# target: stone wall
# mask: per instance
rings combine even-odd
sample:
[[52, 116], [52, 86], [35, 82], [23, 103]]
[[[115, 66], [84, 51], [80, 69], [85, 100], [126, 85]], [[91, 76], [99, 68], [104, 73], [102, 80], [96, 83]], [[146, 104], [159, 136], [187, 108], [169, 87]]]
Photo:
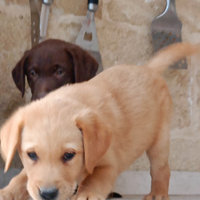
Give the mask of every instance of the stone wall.
[[[103, 60], [104, 68], [123, 63], [130, 64], [141, 64], [148, 60], [153, 54], [150, 27], [152, 20], [164, 10], [166, 5], [166, 0], [100, 0], [100, 4], [99, 9], [96, 15], [96, 23], [100, 48]], [[188, 70], [167, 70], [164, 76], [168, 84], [173, 98], [174, 108], [174, 114], [171, 129], [171, 142], [170, 165], [172, 170], [200, 171], [200, 127], [199, 123], [200, 115], [200, 72], [199, 68], [200, 60], [197, 55], [188, 60]], [[14, 84], [11, 75], [11, 71], [26, 49], [31, 48], [29, 1], [27, 0], [0, 0], [0, 124], [19, 106], [30, 100], [21, 99], [21, 95]], [[50, 18], [48, 28], [48, 38], [59, 38], [70, 42], [74, 42], [81, 27], [81, 23], [85, 17], [87, 6], [86, 7], [87, 0], [55, 0], [51, 7]], [[177, 0], [176, 2], [178, 15], [183, 24], [182, 37], [184, 41], [189, 41], [193, 43], [200, 41], [200, 0]], [[146, 170], [150, 167], [145, 155], [130, 168], [133, 170]]]

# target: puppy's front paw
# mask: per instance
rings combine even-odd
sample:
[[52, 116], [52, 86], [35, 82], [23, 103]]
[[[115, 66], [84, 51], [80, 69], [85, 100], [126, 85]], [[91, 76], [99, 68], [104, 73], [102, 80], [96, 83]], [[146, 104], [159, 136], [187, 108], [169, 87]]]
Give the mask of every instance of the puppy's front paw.
[[75, 195], [70, 199], [73, 200], [104, 200], [106, 199], [102, 196], [98, 194], [96, 194], [92, 192], [82, 192], [80, 193], [79, 193]]
[[26, 189], [25, 191], [22, 190], [17, 190], [13, 191], [9, 190], [7, 188], [5, 189], [0, 190], [0, 200], [23, 200], [30, 199], [30, 197]]
[[4, 190], [0, 190], [0, 200], [14, 200], [14, 199], [11, 193], [9, 192]]
[[167, 195], [158, 195], [148, 194], [150, 195], [146, 195], [143, 199], [144, 200], [170, 200], [169, 196]]

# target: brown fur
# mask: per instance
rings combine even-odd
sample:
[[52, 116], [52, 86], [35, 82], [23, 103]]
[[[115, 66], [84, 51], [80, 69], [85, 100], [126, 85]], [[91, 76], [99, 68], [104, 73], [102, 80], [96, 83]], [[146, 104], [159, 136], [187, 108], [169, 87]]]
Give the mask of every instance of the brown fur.
[[12, 72], [13, 79], [16, 85], [21, 92], [23, 97], [25, 90], [25, 76], [27, 76], [28, 83], [30, 87], [32, 94], [32, 100], [40, 99], [50, 92], [66, 84], [86, 81], [94, 77], [96, 73], [98, 68], [98, 64], [94, 58], [86, 51], [74, 44], [66, 42], [61, 40], [55, 39], [48, 39], [32, 48], [32, 49], [25, 52], [23, 57], [20, 60], [15, 67]]
[[[58, 200], [63, 200], [71, 197], [75, 189], [77, 184], [80, 184], [77, 194], [71, 199], [85, 200], [96, 199], [105, 199], [109, 192], [111, 191], [117, 176], [146, 151], [151, 164], [151, 170], [152, 184], [150, 194], [144, 197], [145, 200], [160, 199], [165, 198], [165, 200], [169, 199], [168, 192], [170, 173], [168, 162], [170, 134], [169, 134], [172, 111], [172, 103], [168, 88], [165, 82], [159, 73], [163, 71], [166, 67], [178, 59], [197, 52], [196, 46], [185, 43], [173, 45], [163, 50], [158, 54], [144, 66], [123, 65], [110, 68], [89, 81], [82, 83], [69, 86], [65, 86], [49, 94], [45, 98], [30, 104], [18, 110], [4, 125], [1, 130], [2, 149], [2, 153], [6, 163], [5, 170], [7, 172], [15, 151], [18, 150], [26, 172], [16, 178], [7, 188], [1, 191], [2, 195], [7, 196], [11, 195], [16, 197], [13, 182], [19, 184], [19, 177], [24, 177], [24, 182], [28, 177], [27, 188], [32, 198], [36, 200], [40, 200], [39, 188], [55, 188], [59, 189]], [[71, 161], [63, 162], [62, 157], [67, 152], [73, 152], [77, 154]], [[34, 161], [29, 158], [27, 153], [34, 152], [38, 154], [38, 160]], [[166, 65], [161, 58], [166, 58], [165, 55], [169, 58]]]

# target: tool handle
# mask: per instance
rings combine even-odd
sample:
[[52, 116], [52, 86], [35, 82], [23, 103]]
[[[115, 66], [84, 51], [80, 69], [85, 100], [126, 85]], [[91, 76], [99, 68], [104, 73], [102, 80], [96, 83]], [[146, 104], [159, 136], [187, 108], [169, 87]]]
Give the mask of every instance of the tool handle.
[[40, 38], [45, 38], [46, 36], [46, 34], [48, 22], [49, 15], [50, 5], [46, 4], [42, 4], [42, 6], [40, 18]]
[[175, 4], [175, 0], [167, 0], [167, 8], [171, 9], [171, 8], [175, 9], [176, 8]]
[[53, 0], [42, 0], [42, 3], [47, 5], [51, 5], [53, 2]]
[[96, 12], [98, 9], [98, 0], [88, 0], [88, 10], [92, 12]]
[[176, 15], [176, 9], [175, 0], [167, 0], [167, 4], [164, 12], [160, 15], [157, 17], [160, 17], [167, 13], [168, 11], [172, 12], [171, 11], [175, 14], [173, 15]]
[[88, 5], [92, 3], [93, 4], [99, 5], [98, 4], [99, 0], [88, 0]]

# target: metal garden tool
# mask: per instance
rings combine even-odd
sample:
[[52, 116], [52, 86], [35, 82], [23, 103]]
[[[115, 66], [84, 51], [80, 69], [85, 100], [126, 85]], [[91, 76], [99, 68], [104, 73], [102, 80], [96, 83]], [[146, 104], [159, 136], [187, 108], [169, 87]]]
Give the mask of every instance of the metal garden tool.
[[97, 74], [103, 71], [103, 67], [102, 62], [101, 55], [99, 51], [98, 39], [97, 37], [95, 21], [94, 16], [95, 18], [95, 12], [97, 11], [98, 7], [98, 0], [88, 0], [88, 9], [86, 19], [83, 21], [81, 29], [75, 42], [75, 43], [88, 51], [97, 61], [99, 65], [99, 67], [97, 73]]
[[47, 28], [49, 15], [50, 6], [53, 2], [53, 0], [42, 0], [42, 6], [40, 18], [40, 38], [39, 42], [43, 42], [41, 41], [45, 40]]
[[45, 39], [46, 35], [47, 26], [48, 22], [49, 12], [50, 6], [53, 2], [53, 0], [29, 0], [30, 5], [31, 19], [31, 34], [32, 46], [34, 46]]
[[[151, 25], [151, 29], [153, 41], [153, 44], [155, 52], [156, 52], [164, 47], [174, 43], [180, 42], [182, 41], [181, 34], [182, 24], [177, 15], [176, 10], [175, 4], [175, 0], [167, 0], [167, 5], [165, 11], [154, 19]], [[184, 59], [171, 66], [170, 67], [170, 68], [177, 69], [187, 69], [187, 63], [186, 59]]]

